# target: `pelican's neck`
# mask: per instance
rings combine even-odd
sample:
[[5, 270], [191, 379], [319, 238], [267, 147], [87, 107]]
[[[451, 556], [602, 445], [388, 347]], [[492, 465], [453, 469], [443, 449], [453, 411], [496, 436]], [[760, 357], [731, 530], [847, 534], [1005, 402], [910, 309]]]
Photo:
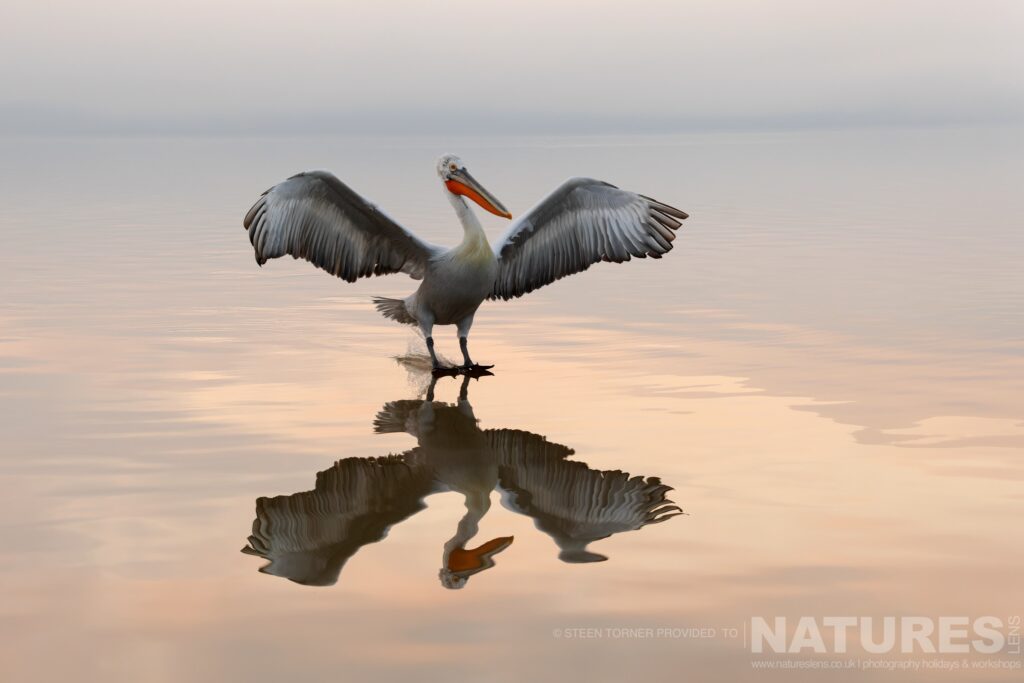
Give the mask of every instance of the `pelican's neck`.
[[489, 245], [482, 226], [474, 212], [464, 198], [445, 189], [445, 193], [453, 207], [464, 229], [464, 236], [461, 246], [467, 248], [474, 248], [485, 247], [489, 249]]
[[466, 543], [476, 535], [479, 529], [479, 523], [489, 510], [490, 506], [490, 491], [472, 491], [465, 494], [465, 503], [467, 511], [459, 523], [455, 535], [444, 545], [444, 556], [445, 566], [447, 566], [447, 559], [452, 550], [464, 547]]

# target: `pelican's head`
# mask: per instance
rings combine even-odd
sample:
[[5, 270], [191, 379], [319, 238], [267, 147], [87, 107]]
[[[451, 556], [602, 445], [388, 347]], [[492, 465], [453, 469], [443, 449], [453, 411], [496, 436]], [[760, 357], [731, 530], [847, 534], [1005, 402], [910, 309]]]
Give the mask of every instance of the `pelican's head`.
[[511, 220], [511, 215], [499, 201], [469, 174], [463, 162], [457, 156], [450, 154], [445, 154], [438, 160], [437, 171], [449, 192], [469, 198], [475, 202], [488, 212]]
[[445, 563], [439, 573], [439, 579], [444, 587], [450, 589], [460, 589], [465, 586], [470, 576], [495, 566], [494, 556], [506, 549], [512, 544], [514, 537], [499, 537], [487, 542], [475, 549], [466, 549], [459, 547], [446, 552]]

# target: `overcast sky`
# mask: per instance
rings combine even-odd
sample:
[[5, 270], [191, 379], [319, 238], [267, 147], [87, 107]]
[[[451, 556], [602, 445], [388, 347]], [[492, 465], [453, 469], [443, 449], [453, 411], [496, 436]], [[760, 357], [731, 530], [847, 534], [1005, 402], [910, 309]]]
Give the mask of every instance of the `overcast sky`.
[[885, 124], [993, 123], [1024, 120], [1024, 3], [1019, 0], [728, 0], [444, 1], [251, 0], [4, 0], [1, 9], [0, 132], [210, 132], [275, 133], [647, 131]]

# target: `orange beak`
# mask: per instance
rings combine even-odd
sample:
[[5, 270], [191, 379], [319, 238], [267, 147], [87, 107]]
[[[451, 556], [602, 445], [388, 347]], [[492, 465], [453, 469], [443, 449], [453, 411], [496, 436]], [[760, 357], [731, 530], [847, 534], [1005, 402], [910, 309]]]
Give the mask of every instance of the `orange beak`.
[[485, 543], [474, 549], [453, 549], [449, 555], [447, 564], [450, 571], [455, 572], [471, 572], [482, 569], [487, 565], [490, 558], [508, 547], [513, 542], [513, 537], [499, 537]]
[[463, 167], [452, 173], [450, 178], [444, 182], [447, 188], [453, 194], [467, 197], [492, 214], [508, 219], [513, 217], [498, 200], [472, 177]]

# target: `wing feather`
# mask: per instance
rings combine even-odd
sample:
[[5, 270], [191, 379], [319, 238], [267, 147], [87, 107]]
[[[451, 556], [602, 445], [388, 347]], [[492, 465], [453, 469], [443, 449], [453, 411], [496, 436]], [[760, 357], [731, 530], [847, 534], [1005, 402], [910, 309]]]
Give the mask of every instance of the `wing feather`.
[[585, 463], [568, 459], [571, 449], [548, 442], [542, 437], [515, 430], [485, 430], [485, 436], [498, 457], [500, 486], [508, 495], [503, 497], [503, 504], [516, 512], [532, 517], [537, 528], [550, 536], [560, 549], [560, 558], [568, 562], [598, 561], [606, 558], [586, 549], [590, 543], [609, 536], [664, 521], [682, 513], [682, 509], [666, 496], [673, 489], [654, 477], [633, 476], [620, 470], [604, 471], [592, 469]]
[[499, 268], [491, 298], [506, 300], [520, 296], [603, 261], [620, 263], [649, 256], [657, 258], [671, 250], [676, 231], [688, 214], [676, 208], [645, 196], [619, 189], [605, 182], [586, 178], [574, 178], [567, 181], [533, 209], [515, 222], [494, 248]]
[[322, 170], [298, 174], [266, 191], [246, 214], [243, 223], [253, 246], [257, 263], [263, 265], [267, 260], [288, 254], [308, 261], [317, 267], [350, 282], [360, 277], [404, 272], [415, 278], [422, 277], [428, 262], [440, 249], [418, 238], [331, 174]]
[[426, 507], [423, 499], [432, 492], [432, 475], [416, 448], [403, 454], [377, 458], [347, 458], [339, 461], [331, 468], [317, 474], [315, 490], [268, 498], [262, 497], [256, 500], [256, 517], [244, 553], [259, 556], [270, 562], [259, 571], [308, 585], [331, 585], [335, 583], [345, 563], [365, 545], [379, 541], [386, 536], [390, 528]]

